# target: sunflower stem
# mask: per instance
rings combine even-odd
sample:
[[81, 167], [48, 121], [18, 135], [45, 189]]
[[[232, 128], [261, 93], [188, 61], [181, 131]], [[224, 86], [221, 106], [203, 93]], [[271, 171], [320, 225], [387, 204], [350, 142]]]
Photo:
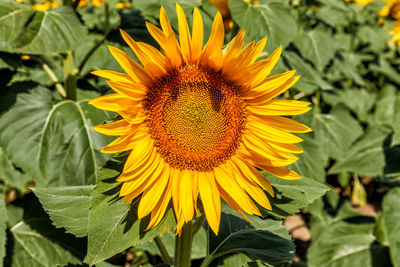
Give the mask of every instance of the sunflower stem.
[[174, 264], [173, 263], [171, 257], [169, 255], [167, 250], [161, 240], [160, 237], [156, 236], [154, 239], [155, 243], [157, 246], [161, 254], [161, 257], [164, 263], [170, 265]]
[[192, 238], [193, 238], [195, 234], [199, 231], [202, 226], [203, 225], [206, 218], [203, 212], [200, 217], [196, 220], [193, 226], [192, 234]]
[[77, 98], [77, 81], [76, 76], [78, 71], [77, 70], [74, 65], [74, 58], [73, 53], [72, 51], [68, 51], [64, 59], [64, 70], [65, 80], [66, 98], [72, 100], [76, 100]]
[[192, 235], [192, 221], [185, 223], [182, 228], [181, 236], [177, 235], [176, 237], [175, 258], [175, 266], [178, 267], [190, 267], [191, 259], [192, 236]]

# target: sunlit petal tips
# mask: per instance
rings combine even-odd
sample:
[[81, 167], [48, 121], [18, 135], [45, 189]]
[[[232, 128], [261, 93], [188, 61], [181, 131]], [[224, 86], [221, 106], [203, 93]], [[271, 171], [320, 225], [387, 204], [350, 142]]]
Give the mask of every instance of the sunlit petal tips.
[[[175, 214], [178, 235], [185, 223], [191, 221], [199, 211], [203, 211], [212, 230], [218, 235], [221, 214], [221, 198], [245, 217], [245, 213], [260, 215], [259, 207], [272, 209], [267, 196], [274, 197], [273, 188], [265, 177], [257, 169], [261, 169], [284, 179], [294, 180], [301, 178], [298, 174], [285, 167], [298, 159], [294, 154], [303, 152], [295, 144], [303, 140], [294, 134], [309, 132], [310, 128], [284, 116], [301, 114], [310, 110], [309, 103], [291, 100], [273, 100], [299, 80], [294, 71], [267, 77], [278, 61], [283, 49], [279, 46], [267, 59], [257, 60], [266, 45], [266, 37], [257, 43], [253, 42], [244, 46], [244, 31], [240, 31], [223, 55], [222, 50], [224, 42], [224, 26], [222, 17], [218, 12], [214, 20], [210, 37], [203, 48], [203, 22], [199, 11], [195, 8], [193, 12], [193, 21], [188, 21], [182, 8], [176, 4], [179, 35], [177, 39], [164, 8], [160, 12], [161, 29], [147, 22], [147, 28], [161, 48], [161, 52], [150, 46], [136, 41], [122, 30], [121, 35], [138, 58], [139, 63], [117, 48], [109, 47], [110, 51], [126, 73], [103, 70], [94, 71], [93, 74], [108, 79], [107, 83], [116, 93], [94, 99], [89, 103], [100, 109], [117, 112], [120, 116], [118, 121], [94, 127], [99, 133], [120, 136], [101, 150], [105, 153], [115, 153], [125, 151], [129, 154], [123, 171], [116, 181], [123, 183], [120, 192], [126, 202], [139, 198], [138, 217], [150, 216], [147, 229], [151, 229], [161, 221], [166, 211], [171, 207]], [[188, 25], [194, 25], [191, 31]]]

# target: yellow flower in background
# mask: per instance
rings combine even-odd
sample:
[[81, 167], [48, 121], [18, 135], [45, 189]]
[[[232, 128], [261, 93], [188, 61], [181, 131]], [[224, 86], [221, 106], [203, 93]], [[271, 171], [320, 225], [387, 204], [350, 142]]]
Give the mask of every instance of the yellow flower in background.
[[52, 1], [48, 0], [39, 4], [35, 4], [31, 7], [34, 9], [40, 11], [44, 11], [52, 8], [56, 8], [61, 4], [57, 1]]
[[344, 0], [347, 2], [354, 2], [358, 4], [364, 5], [364, 6], [374, 1], [375, 0]]
[[400, 21], [396, 21], [395, 24], [396, 26], [395, 27], [391, 29], [390, 34], [392, 34], [393, 35], [392, 40], [395, 44], [400, 45]]
[[218, 10], [221, 13], [223, 20], [225, 31], [227, 31], [231, 30], [233, 26], [233, 22], [228, 4], [229, 0], [209, 0]]
[[393, 18], [396, 19], [400, 19], [400, 0], [385, 0], [383, 1], [387, 3], [386, 4], [379, 13], [380, 16]]
[[[92, 0], [92, 5], [96, 7], [100, 7], [100, 6], [104, 5], [104, 0]], [[80, 8], [88, 5], [89, 1], [90, 0], [80, 0], [78, 6], [78, 8]], [[74, 3], [77, 0], [73, 0]]]
[[116, 4], [116, 8], [119, 9], [127, 8], [131, 7], [131, 4], [130, 3], [120, 2]]
[[[209, 2], [213, 4], [218, 10], [221, 14], [223, 18], [223, 20], [225, 31], [228, 31], [232, 29], [233, 25], [233, 19], [232, 19], [228, 3], [229, 3], [229, 0], [209, 0]], [[254, 5], [259, 5], [259, 1], [257, 0], [242, 0], [245, 2], [250, 3]]]
[[294, 75], [295, 71], [290, 71], [267, 78], [280, 58], [282, 47], [277, 48], [267, 59], [257, 60], [266, 43], [266, 37], [256, 43], [252, 42], [243, 47], [245, 32], [240, 30], [223, 55], [222, 50], [224, 39], [224, 27], [221, 14], [217, 13], [212, 26], [212, 31], [207, 43], [203, 48], [203, 23], [199, 10], [194, 8], [191, 35], [183, 9], [177, 4], [179, 43], [164, 9], [160, 11], [160, 29], [149, 23], [145, 23], [149, 32], [162, 48], [163, 53], [148, 44], [134, 41], [125, 31], [120, 32], [140, 61], [141, 66], [124, 52], [114, 47], [108, 47], [126, 73], [104, 70], [93, 71], [95, 75], [108, 79], [107, 83], [116, 93], [92, 99], [89, 103], [100, 109], [116, 112], [123, 118], [113, 123], [96, 126], [95, 130], [103, 134], [120, 136], [102, 149], [103, 153], [129, 152], [123, 171], [116, 181], [123, 182], [120, 193], [126, 203], [141, 196], [138, 211], [139, 218], [151, 215], [147, 229], [151, 229], [161, 221], [171, 201], [177, 221], [177, 233], [181, 232], [184, 223], [191, 221], [198, 211], [198, 196], [211, 229], [218, 234], [221, 212], [221, 198], [246, 218], [245, 213], [260, 215], [260, 211], [254, 201], [266, 209], [272, 209], [264, 190], [274, 197], [274, 192], [269, 182], [255, 167], [264, 170], [278, 177], [291, 180], [302, 178], [298, 174], [285, 167], [297, 161], [295, 154], [304, 152], [294, 144], [303, 140], [292, 133], [302, 133], [311, 131], [308, 127], [283, 116], [303, 114], [310, 109], [307, 102], [273, 99], [296, 83], [299, 77]]

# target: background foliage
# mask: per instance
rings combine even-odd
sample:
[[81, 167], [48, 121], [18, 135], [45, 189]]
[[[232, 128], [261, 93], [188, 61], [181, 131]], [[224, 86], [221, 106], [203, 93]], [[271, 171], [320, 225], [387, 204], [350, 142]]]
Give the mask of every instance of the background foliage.
[[[313, 110], [297, 119], [312, 127], [314, 132], [300, 136], [305, 139], [300, 145], [305, 151], [292, 167], [304, 176], [303, 180], [287, 181], [266, 175], [273, 186], [277, 196], [271, 200], [273, 211], [263, 211], [263, 218], [251, 216], [251, 225], [227, 206], [223, 207], [220, 234], [215, 237], [205, 222], [195, 237], [192, 252], [193, 266], [209, 263], [213, 266], [305, 266], [313, 267], [354, 266], [400, 266], [400, 172], [400, 100], [399, 49], [391, 40], [392, 21], [377, 16], [384, 3], [378, 0], [364, 6], [339, 0], [262, 0], [249, 3], [239, 0], [230, 0], [229, 7], [234, 24], [224, 38], [227, 44], [239, 29], [246, 29], [246, 42], [269, 36], [263, 58], [281, 44], [284, 48], [283, 55], [273, 73], [295, 69], [302, 79], [282, 97], [313, 102]], [[160, 225], [145, 233], [146, 217], [141, 221], [136, 218], [136, 204], [125, 204], [118, 196], [120, 185], [114, 180], [123, 165], [122, 158], [112, 158], [98, 151], [111, 139], [95, 132], [91, 127], [113, 118], [115, 114], [103, 112], [86, 104], [89, 100], [108, 91], [105, 81], [90, 74], [90, 70], [103, 69], [122, 71], [107, 49], [107, 45], [117, 46], [133, 56], [119, 34], [118, 28], [124, 29], [136, 40], [156, 45], [145, 29], [144, 20], [157, 24], [161, 5], [165, 7], [173, 26], [177, 30], [177, 20], [174, 0], [125, 1], [125, 9], [115, 0], [99, 3], [93, 0], [83, 7], [66, 0], [65, 5], [43, 11], [34, 10], [31, 6], [44, 1], [25, 0], [20, 3], [10, 0], [2, 0], [0, 6], [0, 187], [0, 266], [123, 266], [156, 265], [162, 262], [153, 238], [159, 235], [171, 256], [174, 250], [174, 218], [171, 210]], [[196, 5], [202, 13], [206, 37], [210, 33], [212, 20], [217, 10], [210, 2], [197, 0], [178, 1], [188, 15]], [[78, 95], [66, 98], [71, 77], [77, 81]]]

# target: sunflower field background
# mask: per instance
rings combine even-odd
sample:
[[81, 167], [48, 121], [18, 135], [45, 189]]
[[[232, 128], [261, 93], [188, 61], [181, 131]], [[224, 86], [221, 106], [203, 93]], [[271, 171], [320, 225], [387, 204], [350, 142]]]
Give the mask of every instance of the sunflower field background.
[[90, 74], [94, 70], [105, 69], [124, 72], [106, 47], [111, 44], [136, 58], [119, 33], [122, 28], [136, 40], [158, 47], [145, 27], [145, 20], [159, 26], [160, 7], [164, 7], [173, 27], [177, 31], [176, 1], [181, 5], [191, 24], [193, 7], [197, 6], [203, 18], [205, 38], [210, 35], [213, 18], [219, 9], [224, 19], [226, 45], [243, 28], [246, 33], [246, 43], [268, 36], [267, 45], [260, 57], [265, 58], [279, 46], [283, 45], [282, 56], [272, 74], [295, 70], [300, 80], [279, 98], [311, 102], [312, 111], [294, 118], [311, 128], [313, 132], [298, 135], [305, 140], [299, 144], [304, 151], [290, 167], [304, 177], [299, 180], [284, 180], [265, 173], [274, 188], [276, 198], [269, 198], [273, 211], [261, 210], [263, 216], [248, 216], [252, 223], [247, 222], [227, 205], [223, 205], [218, 237], [199, 218], [191, 252], [192, 266], [244, 266], [375, 267], [400, 266], [400, 124], [400, 0], [254, 0], [250, 1], [152, 0], [82, 0], [78, 1], [0, 0], [0, 219], [0, 266], [100, 266], [167, 266], [171, 263], [162, 259], [158, 245], [162, 242], [166, 251], [173, 256], [176, 223], [173, 212], [169, 211], [161, 223], [152, 230], [144, 231], [149, 218], [137, 219], [137, 203], [126, 204], [117, 196], [121, 186], [115, 179], [122, 170], [124, 157], [99, 153], [102, 148], [114, 139], [93, 131], [92, 127], [116, 117], [115, 113], [99, 110], [88, 104], [90, 100], [111, 91], [104, 79]]

